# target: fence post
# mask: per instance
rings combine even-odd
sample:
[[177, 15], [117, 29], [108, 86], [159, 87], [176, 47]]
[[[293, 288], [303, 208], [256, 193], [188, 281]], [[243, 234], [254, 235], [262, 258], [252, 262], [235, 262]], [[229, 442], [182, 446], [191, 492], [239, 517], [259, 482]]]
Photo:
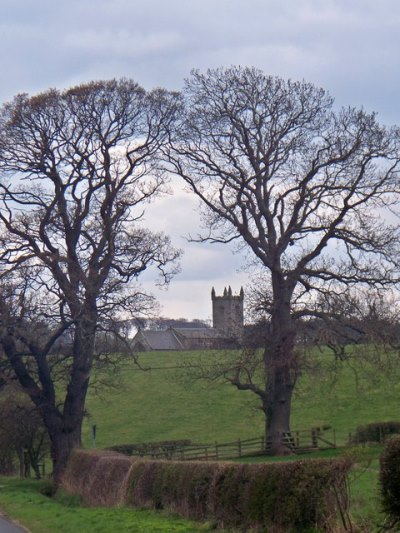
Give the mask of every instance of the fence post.
[[216, 443], [215, 441], [216, 458], [216, 460], [219, 460], [218, 445], [217, 441]]
[[241, 457], [241, 441], [239, 437], [238, 442], [238, 456]]
[[315, 428], [312, 428], [311, 432], [312, 446], [314, 447], [318, 447], [317, 436], [317, 432]]
[[265, 451], [265, 437], [264, 434], [261, 438], [261, 451]]

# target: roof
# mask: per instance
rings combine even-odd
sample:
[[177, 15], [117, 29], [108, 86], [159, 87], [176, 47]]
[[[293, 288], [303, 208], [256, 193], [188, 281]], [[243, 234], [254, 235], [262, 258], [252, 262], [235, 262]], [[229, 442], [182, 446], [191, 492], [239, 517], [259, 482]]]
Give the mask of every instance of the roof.
[[179, 336], [192, 339], [210, 339], [217, 338], [219, 339], [223, 337], [222, 331], [217, 329], [211, 328], [170, 328]]
[[220, 329], [210, 328], [175, 328], [171, 327], [166, 330], [139, 330], [133, 339], [133, 349], [149, 351], [163, 350], [167, 351], [172, 350], [180, 350], [187, 349], [188, 344], [184, 342], [189, 341], [192, 350], [196, 346], [202, 349], [205, 345], [210, 346], [210, 342], [215, 341], [233, 341], [230, 337]]
[[171, 330], [140, 330], [135, 336], [133, 340], [134, 345], [140, 343], [144, 344], [150, 350], [173, 350], [182, 349], [182, 345], [176, 337]]

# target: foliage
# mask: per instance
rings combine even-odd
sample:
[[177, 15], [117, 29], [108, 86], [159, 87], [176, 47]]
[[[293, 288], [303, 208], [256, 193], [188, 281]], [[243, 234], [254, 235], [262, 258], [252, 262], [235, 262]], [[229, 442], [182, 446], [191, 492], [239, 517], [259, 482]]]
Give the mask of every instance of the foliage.
[[12, 473], [15, 469], [15, 464], [19, 464], [19, 471], [21, 476], [27, 476], [32, 468], [38, 480], [41, 476], [40, 465], [49, 451], [49, 439], [43, 422], [37, 409], [25, 394], [15, 384], [2, 387], [0, 391], [0, 466], [0, 473]]
[[395, 524], [400, 522], [400, 437], [394, 437], [388, 440], [380, 460], [380, 474], [379, 476], [381, 492], [381, 498], [383, 509], [387, 516], [390, 524], [393, 528]]
[[154, 452], [173, 450], [184, 446], [188, 446], [192, 444], [192, 441], [188, 439], [181, 439], [179, 440], [170, 440], [158, 442], [152, 442], [136, 444], [114, 445], [108, 448], [110, 450], [127, 455], [148, 455]]
[[62, 486], [67, 492], [80, 495], [86, 504], [93, 505], [104, 505], [108, 506], [119, 505], [124, 503], [126, 489], [124, 483], [127, 474], [131, 467], [132, 460], [124, 455], [113, 452], [79, 451], [74, 451], [72, 454], [62, 478]]
[[347, 514], [346, 476], [352, 464], [346, 460], [313, 460], [257, 465], [250, 465], [230, 463], [156, 461], [133, 460], [116, 455], [75, 450], [65, 473], [63, 486], [68, 492], [81, 495], [87, 505], [113, 505], [124, 502], [141, 507], [171, 510], [189, 518], [202, 519], [215, 519], [219, 524], [244, 528], [270, 527], [277, 531], [301, 531], [314, 526], [329, 529], [336, 522], [338, 507], [343, 514]]
[[400, 433], [400, 422], [390, 421], [388, 422], [375, 422], [362, 426], [357, 427], [352, 439], [352, 444], [359, 444], [371, 442], [383, 443], [386, 439], [389, 436]]
[[189, 320], [185, 318], [170, 318], [161, 316], [159, 317], [143, 320], [141, 326], [143, 326], [147, 329], [156, 330], [164, 330], [170, 328], [209, 328], [210, 324], [203, 320], [197, 319]]

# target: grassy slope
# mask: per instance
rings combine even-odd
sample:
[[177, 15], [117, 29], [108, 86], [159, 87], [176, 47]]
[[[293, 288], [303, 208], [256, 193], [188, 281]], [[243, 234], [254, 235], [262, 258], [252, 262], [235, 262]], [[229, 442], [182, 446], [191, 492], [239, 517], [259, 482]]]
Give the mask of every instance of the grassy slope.
[[[88, 410], [91, 416], [86, 423], [84, 433], [86, 446], [90, 446], [90, 425], [95, 422], [98, 427], [97, 448], [119, 443], [154, 441], [187, 438], [195, 442], [221, 442], [261, 435], [264, 422], [262, 414], [256, 407], [256, 398], [251, 393], [238, 391], [229, 385], [209, 385], [203, 382], [184, 383], [182, 370], [154, 370], [146, 372], [139, 371], [131, 364], [127, 364], [120, 374], [121, 381], [117, 390], [107, 391], [102, 398], [91, 394], [88, 401]], [[389, 372], [382, 374], [366, 363], [361, 365], [332, 364], [332, 359], [326, 354], [316, 356], [323, 364], [300, 379], [293, 402], [292, 428], [304, 429], [327, 424], [335, 428], [338, 445], [347, 444], [349, 434], [359, 425], [375, 421], [400, 420], [399, 408], [400, 392], [400, 370], [395, 367]], [[352, 475], [351, 484], [352, 503], [351, 513], [356, 523], [366, 531], [377, 531], [382, 520], [379, 513], [378, 476], [378, 449], [372, 462], [361, 457]], [[171, 353], [144, 354], [142, 358], [144, 365], [158, 367], [177, 366], [185, 359], [199, 357], [196, 353]]]
[[[154, 441], [174, 439], [190, 439], [197, 442], [213, 442], [262, 433], [262, 417], [251, 408], [253, 399], [251, 394], [239, 393], [228, 385], [208, 387], [205, 383], [182, 383], [183, 372], [176, 369], [141, 371], [131, 364], [126, 364], [121, 371], [121, 381], [117, 389], [107, 391], [103, 397], [89, 395], [87, 406], [90, 416], [85, 428], [86, 445], [89, 445], [90, 424], [97, 423], [97, 446], [102, 447], [120, 443]], [[143, 364], [155, 367], [175, 366], [194, 354], [172, 353], [146, 354], [143, 358]]]
[[[86, 446], [90, 446], [90, 427], [94, 422], [97, 426], [97, 448], [115, 444], [188, 438], [195, 442], [220, 442], [261, 435], [264, 423], [262, 413], [255, 408], [257, 404], [255, 396], [248, 392], [238, 391], [230, 385], [210, 385], [204, 382], [182, 383], [183, 373], [180, 369], [139, 371], [132, 363], [126, 363], [120, 373], [120, 381], [115, 389], [107, 389], [101, 397], [91, 392], [86, 406], [91, 417], [85, 422], [84, 441]], [[391, 377], [379, 375], [359, 367], [357, 379], [353, 370], [344, 364], [339, 366], [335, 372], [316, 371], [301, 378], [293, 403], [292, 428], [303, 429], [329, 424], [336, 429], [339, 444], [344, 444], [350, 433], [359, 425], [374, 421], [400, 419], [398, 408], [400, 396], [400, 370], [392, 371]], [[198, 357], [196, 353], [171, 352], [146, 354], [142, 356], [143, 364], [153, 367], [176, 366], [189, 357]]]

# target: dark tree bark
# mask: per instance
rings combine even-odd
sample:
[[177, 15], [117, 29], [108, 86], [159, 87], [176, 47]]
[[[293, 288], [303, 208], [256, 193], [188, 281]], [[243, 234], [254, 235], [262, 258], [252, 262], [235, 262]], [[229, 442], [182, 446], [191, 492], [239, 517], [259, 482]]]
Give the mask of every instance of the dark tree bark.
[[179, 103], [178, 95], [159, 90], [147, 93], [131, 80], [92, 83], [73, 88], [62, 93], [52, 90], [34, 97], [21, 95], [2, 108], [0, 123], [0, 275], [2, 286], [0, 317], [0, 343], [7, 361], [25, 392], [29, 395], [41, 414], [50, 436], [55, 478], [59, 479], [72, 448], [81, 445], [81, 430], [91, 371], [101, 335], [119, 333], [114, 327], [120, 322], [152, 309], [155, 300], [143, 292], [137, 282], [139, 274], [152, 265], [158, 268], [163, 282], [168, 282], [180, 252], [173, 249], [168, 238], [145, 230], [140, 224], [145, 204], [164, 190], [165, 178], [159, 167], [158, 156], [160, 148], [165, 143]]
[[355, 109], [333, 110], [333, 101], [326, 92], [306, 83], [297, 83], [267, 76], [253, 68], [210, 69], [205, 75], [195, 71], [186, 83], [184, 94], [186, 110], [174, 135], [172, 146], [167, 146], [165, 153], [174, 173], [181, 176], [201, 201], [207, 233], [198, 240], [227, 243], [234, 241], [251, 252], [251, 266], [260, 271], [263, 284], [259, 286], [258, 303], [267, 319], [269, 330], [265, 337], [264, 362], [265, 386], [257, 386], [243, 364], [250, 362], [245, 354], [232, 371], [223, 373], [238, 388], [252, 391], [260, 397], [266, 418], [266, 432], [274, 452], [282, 450], [284, 436], [290, 429], [290, 410], [293, 388], [301, 366], [296, 350], [298, 320], [317, 315], [321, 299], [345, 293], [356, 286], [385, 290], [399, 281], [399, 230], [396, 213], [398, 198], [399, 137], [397, 129], [389, 130], [378, 124], [374, 115]]
[[283, 296], [284, 302], [279, 299], [276, 311], [271, 313], [271, 322], [270, 341], [264, 352], [264, 363], [267, 371], [266, 376], [264, 411], [266, 416], [266, 436], [271, 445], [271, 453], [277, 455], [285, 453], [285, 447], [282, 443], [282, 439], [290, 434], [290, 424], [291, 402], [297, 375], [297, 365], [296, 354], [294, 350], [296, 333], [290, 311], [289, 300]]

